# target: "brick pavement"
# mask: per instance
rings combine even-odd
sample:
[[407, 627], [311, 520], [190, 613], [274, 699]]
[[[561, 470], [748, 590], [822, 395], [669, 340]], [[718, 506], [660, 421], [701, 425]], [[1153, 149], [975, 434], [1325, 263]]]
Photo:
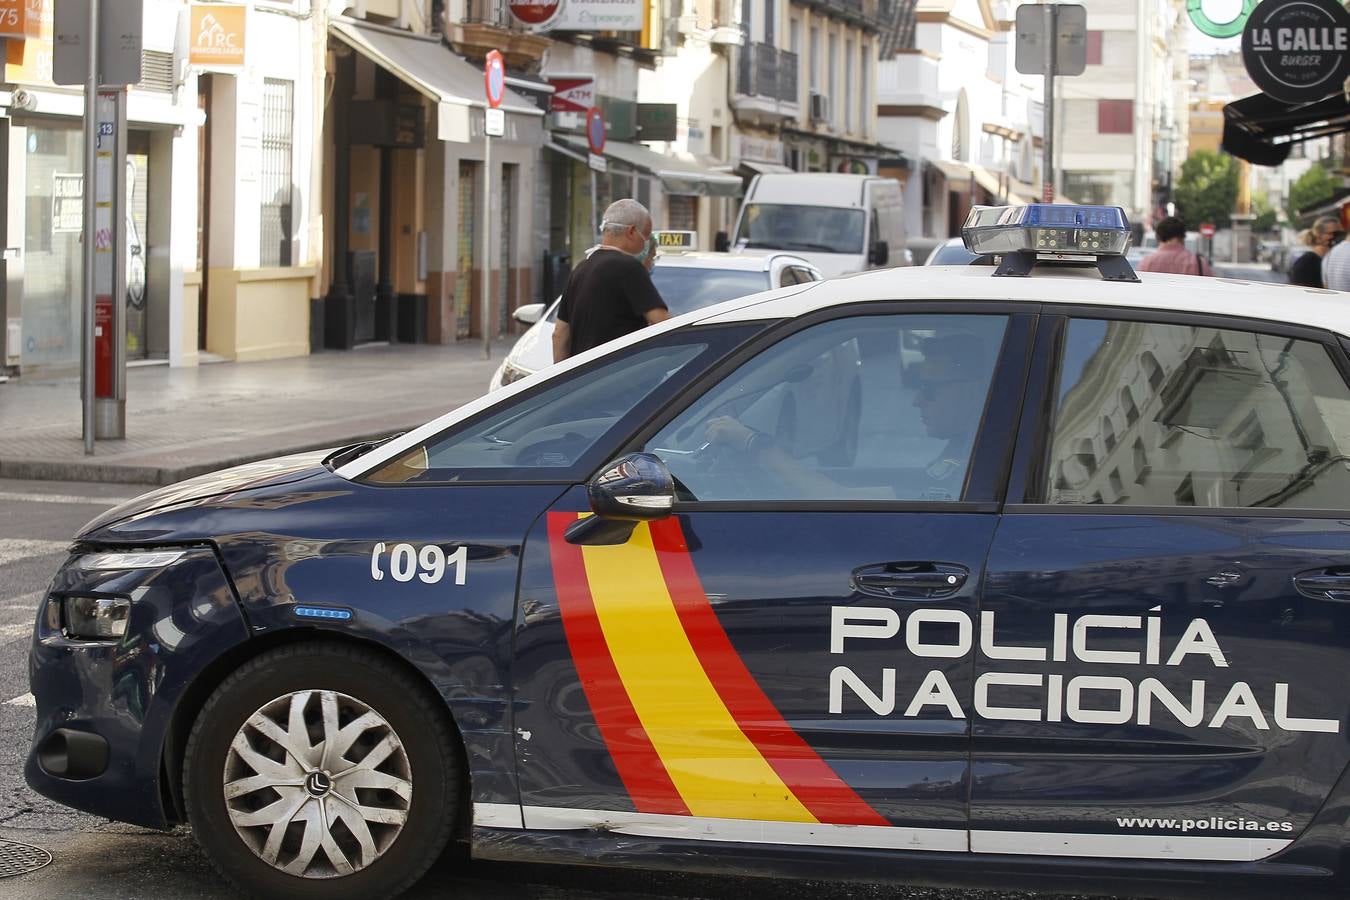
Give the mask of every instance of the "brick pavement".
[[511, 342], [496, 341], [491, 360], [483, 360], [481, 343], [467, 342], [445, 346], [411, 345], [378, 346], [268, 362], [210, 364], [195, 368], [135, 367], [128, 371], [126, 440], [98, 442], [93, 457], [83, 454], [78, 380], [39, 381], [17, 378], [0, 384], [0, 477], [164, 484], [239, 463], [304, 450], [329, 447], [412, 428], [481, 395]]

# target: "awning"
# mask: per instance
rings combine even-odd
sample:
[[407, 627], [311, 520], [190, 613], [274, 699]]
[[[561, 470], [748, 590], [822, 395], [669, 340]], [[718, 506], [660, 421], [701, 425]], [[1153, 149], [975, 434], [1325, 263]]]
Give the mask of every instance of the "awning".
[[[486, 109], [486, 103], [483, 72], [447, 48], [438, 36], [424, 36], [343, 18], [330, 22], [330, 32], [355, 50], [435, 102]], [[508, 88], [500, 107], [514, 114], [543, 117], [544, 111]]]
[[968, 182], [972, 176], [972, 171], [969, 166], [959, 163], [945, 160], [929, 159], [925, 163], [941, 172], [949, 182]]
[[[742, 191], [742, 179], [737, 176], [717, 172], [688, 155], [662, 154], [637, 144], [607, 140], [604, 150], [605, 157], [658, 178], [665, 193], [679, 195], [712, 196], [739, 196]], [[586, 153], [589, 148], [585, 138], [569, 135], [558, 135], [553, 139], [579, 153]]]
[[742, 159], [738, 161], [738, 167], [747, 169], [758, 174], [789, 174], [795, 171], [789, 167], [778, 163]]
[[1222, 148], [1227, 152], [1257, 165], [1278, 166], [1289, 156], [1292, 144], [1350, 130], [1350, 99], [1342, 93], [1312, 103], [1293, 105], [1275, 99], [1263, 93], [1236, 100], [1225, 106]]
[[971, 167], [976, 183], [996, 198], [1005, 195], [1009, 204], [1022, 204], [1035, 202], [1016, 192], [1016, 183], [1010, 178], [1004, 183], [1000, 185], [1000, 176], [979, 165], [972, 165]]

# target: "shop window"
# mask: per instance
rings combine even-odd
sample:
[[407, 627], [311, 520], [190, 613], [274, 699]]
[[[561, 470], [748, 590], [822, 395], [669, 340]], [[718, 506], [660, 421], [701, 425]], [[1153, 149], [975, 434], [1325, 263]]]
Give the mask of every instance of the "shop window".
[[293, 265], [293, 198], [292, 175], [293, 151], [293, 84], [290, 80], [264, 79], [262, 111], [260, 176], [260, 267]]

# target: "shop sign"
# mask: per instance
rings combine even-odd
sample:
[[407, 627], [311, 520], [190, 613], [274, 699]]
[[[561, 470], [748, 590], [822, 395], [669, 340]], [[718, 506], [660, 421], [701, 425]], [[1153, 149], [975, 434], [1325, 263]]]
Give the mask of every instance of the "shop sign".
[[595, 105], [595, 79], [593, 75], [557, 75], [547, 77], [548, 83], [556, 89], [551, 98], [549, 112], [561, 112], [584, 113]]
[[0, 0], [0, 38], [15, 38], [22, 39], [40, 37], [43, 9], [43, 0]]
[[588, 32], [611, 31], [641, 31], [644, 25], [645, 0], [509, 0], [508, 7], [513, 17], [522, 25], [536, 31], [577, 31]]
[[784, 159], [784, 146], [780, 140], [741, 135], [738, 141], [738, 155], [740, 160], [747, 161], [782, 164]]
[[1340, 91], [1350, 71], [1350, 12], [1334, 0], [1265, 0], [1252, 11], [1242, 35], [1243, 60], [1248, 74], [1262, 91], [1276, 99], [1291, 103], [1314, 102]]
[[53, 183], [52, 234], [82, 232], [83, 222], [83, 173], [53, 173]]
[[189, 64], [210, 67], [243, 67], [245, 60], [245, 44], [247, 7], [216, 4], [195, 4], [191, 6], [189, 32]]
[[52, 2], [38, 2], [37, 34], [24, 40], [5, 40], [5, 81], [14, 84], [34, 84], [51, 85], [52, 78], [54, 19]]

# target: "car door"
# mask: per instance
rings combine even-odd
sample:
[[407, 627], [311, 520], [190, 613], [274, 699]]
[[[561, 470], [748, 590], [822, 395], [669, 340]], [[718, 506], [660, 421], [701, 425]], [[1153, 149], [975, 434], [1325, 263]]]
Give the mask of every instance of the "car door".
[[1043, 317], [1038, 355], [1045, 363], [1043, 416], [1024, 419], [1009, 504], [993, 544], [982, 601], [973, 726], [972, 849], [984, 852], [1247, 862], [1277, 854], [1303, 833], [1350, 761], [1345, 732], [1350, 700], [1340, 675], [1350, 666], [1350, 530], [1345, 526], [1350, 497], [1350, 397], [1338, 348], [1326, 333], [1249, 320], [1064, 310], [1064, 317]]
[[783, 325], [708, 376], [689, 396], [615, 452], [643, 449], [665, 461], [680, 488], [675, 513], [608, 545], [574, 545], [564, 534], [588, 507], [580, 486], [556, 502], [527, 541], [522, 571], [515, 670], [518, 770], [525, 828], [597, 827], [669, 837], [956, 851], [966, 850], [973, 620], [1020, 396], [1031, 316], [997, 306], [870, 307]]

